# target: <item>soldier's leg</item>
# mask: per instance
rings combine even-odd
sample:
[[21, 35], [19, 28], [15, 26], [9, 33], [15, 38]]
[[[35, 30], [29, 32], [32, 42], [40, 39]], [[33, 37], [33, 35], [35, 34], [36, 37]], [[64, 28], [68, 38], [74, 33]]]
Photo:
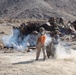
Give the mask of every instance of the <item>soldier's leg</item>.
[[43, 60], [47, 59], [46, 58], [46, 53], [45, 55], [46, 47], [44, 46], [42, 47], [43, 55]]
[[43, 60], [45, 60], [46, 59], [45, 50], [41, 50], [43, 51]]
[[51, 55], [51, 44], [49, 44], [46, 48], [47, 57], [49, 58]]
[[54, 57], [56, 49], [53, 43], [51, 45], [51, 53], [52, 57]]
[[39, 48], [41, 47], [37, 48], [36, 59], [37, 61], [38, 59], [40, 54], [41, 48]]

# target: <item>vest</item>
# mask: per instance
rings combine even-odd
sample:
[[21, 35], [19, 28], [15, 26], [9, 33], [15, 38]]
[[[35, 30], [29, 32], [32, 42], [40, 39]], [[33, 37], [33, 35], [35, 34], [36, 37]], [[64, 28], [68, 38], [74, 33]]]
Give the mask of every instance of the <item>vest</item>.
[[39, 42], [42, 44], [44, 44], [46, 39], [46, 36], [45, 35], [41, 35], [38, 39], [38, 43]]

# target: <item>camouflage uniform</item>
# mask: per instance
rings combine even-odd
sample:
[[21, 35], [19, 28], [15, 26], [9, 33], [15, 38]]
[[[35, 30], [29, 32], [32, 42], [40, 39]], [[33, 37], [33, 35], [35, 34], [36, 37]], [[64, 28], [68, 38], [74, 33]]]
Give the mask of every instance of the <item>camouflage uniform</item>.
[[48, 59], [50, 56], [54, 57], [55, 51], [56, 50], [52, 39], [52, 42], [47, 46], [46, 47], [46, 51]]
[[46, 51], [48, 59], [50, 56], [54, 57], [56, 49], [55, 46], [55, 44], [58, 44], [58, 36], [54, 34], [51, 36], [49, 37], [53, 39], [52, 40], [46, 47]]
[[55, 53], [56, 47], [55, 49], [55, 44], [58, 44], [59, 32], [58, 24], [56, 23], [56, 19], [54, 17], [54, 20], [52, 24], [52, 33], [51, 31], [52, 42], [45, 48], [47, 48], [46, 51], [48, 58], [52, 55], [53, 58]]
[[[46, 49], [45, 43], [43, 44], [41, 44], [38, 40], [37, 38], [36, 49], [37, 47], [36, 59], [37, 61], [38, 59], [41, 51], [42, 49], [43, 55], [43, 59], [44, 61], [46, 57], [45, 53]], [[39, 37], [46, 34], [43, 33], [45, 33], [44, 30], [45, 30], [42, 26], [39, 30], [40, 33]]]

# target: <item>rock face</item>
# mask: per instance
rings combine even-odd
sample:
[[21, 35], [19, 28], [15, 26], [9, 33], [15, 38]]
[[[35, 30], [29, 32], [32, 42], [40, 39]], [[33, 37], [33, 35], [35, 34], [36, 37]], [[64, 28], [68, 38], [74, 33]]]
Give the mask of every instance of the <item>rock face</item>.
[[46, 19], [50, 17], [51, 16], [63, 17], [69, 20], [75, 20], [76, 18], [76, 0], [0, 0], [0, 18], [8, 17], [9, 18], [25, 18], [40, 19]]

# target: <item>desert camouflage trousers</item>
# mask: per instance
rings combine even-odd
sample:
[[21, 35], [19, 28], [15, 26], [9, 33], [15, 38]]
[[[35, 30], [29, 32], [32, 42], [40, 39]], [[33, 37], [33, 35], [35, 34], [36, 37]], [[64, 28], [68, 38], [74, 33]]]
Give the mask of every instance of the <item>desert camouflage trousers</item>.
[[45, 52], [46, 50], [46, 46], [44, 44], [38, 43], [36, 47], [37, 48], [36, 59], [37, 61], [40, 55], [41, 49], [43, 53], [43, 60], [47, 59], [46, 58]]

